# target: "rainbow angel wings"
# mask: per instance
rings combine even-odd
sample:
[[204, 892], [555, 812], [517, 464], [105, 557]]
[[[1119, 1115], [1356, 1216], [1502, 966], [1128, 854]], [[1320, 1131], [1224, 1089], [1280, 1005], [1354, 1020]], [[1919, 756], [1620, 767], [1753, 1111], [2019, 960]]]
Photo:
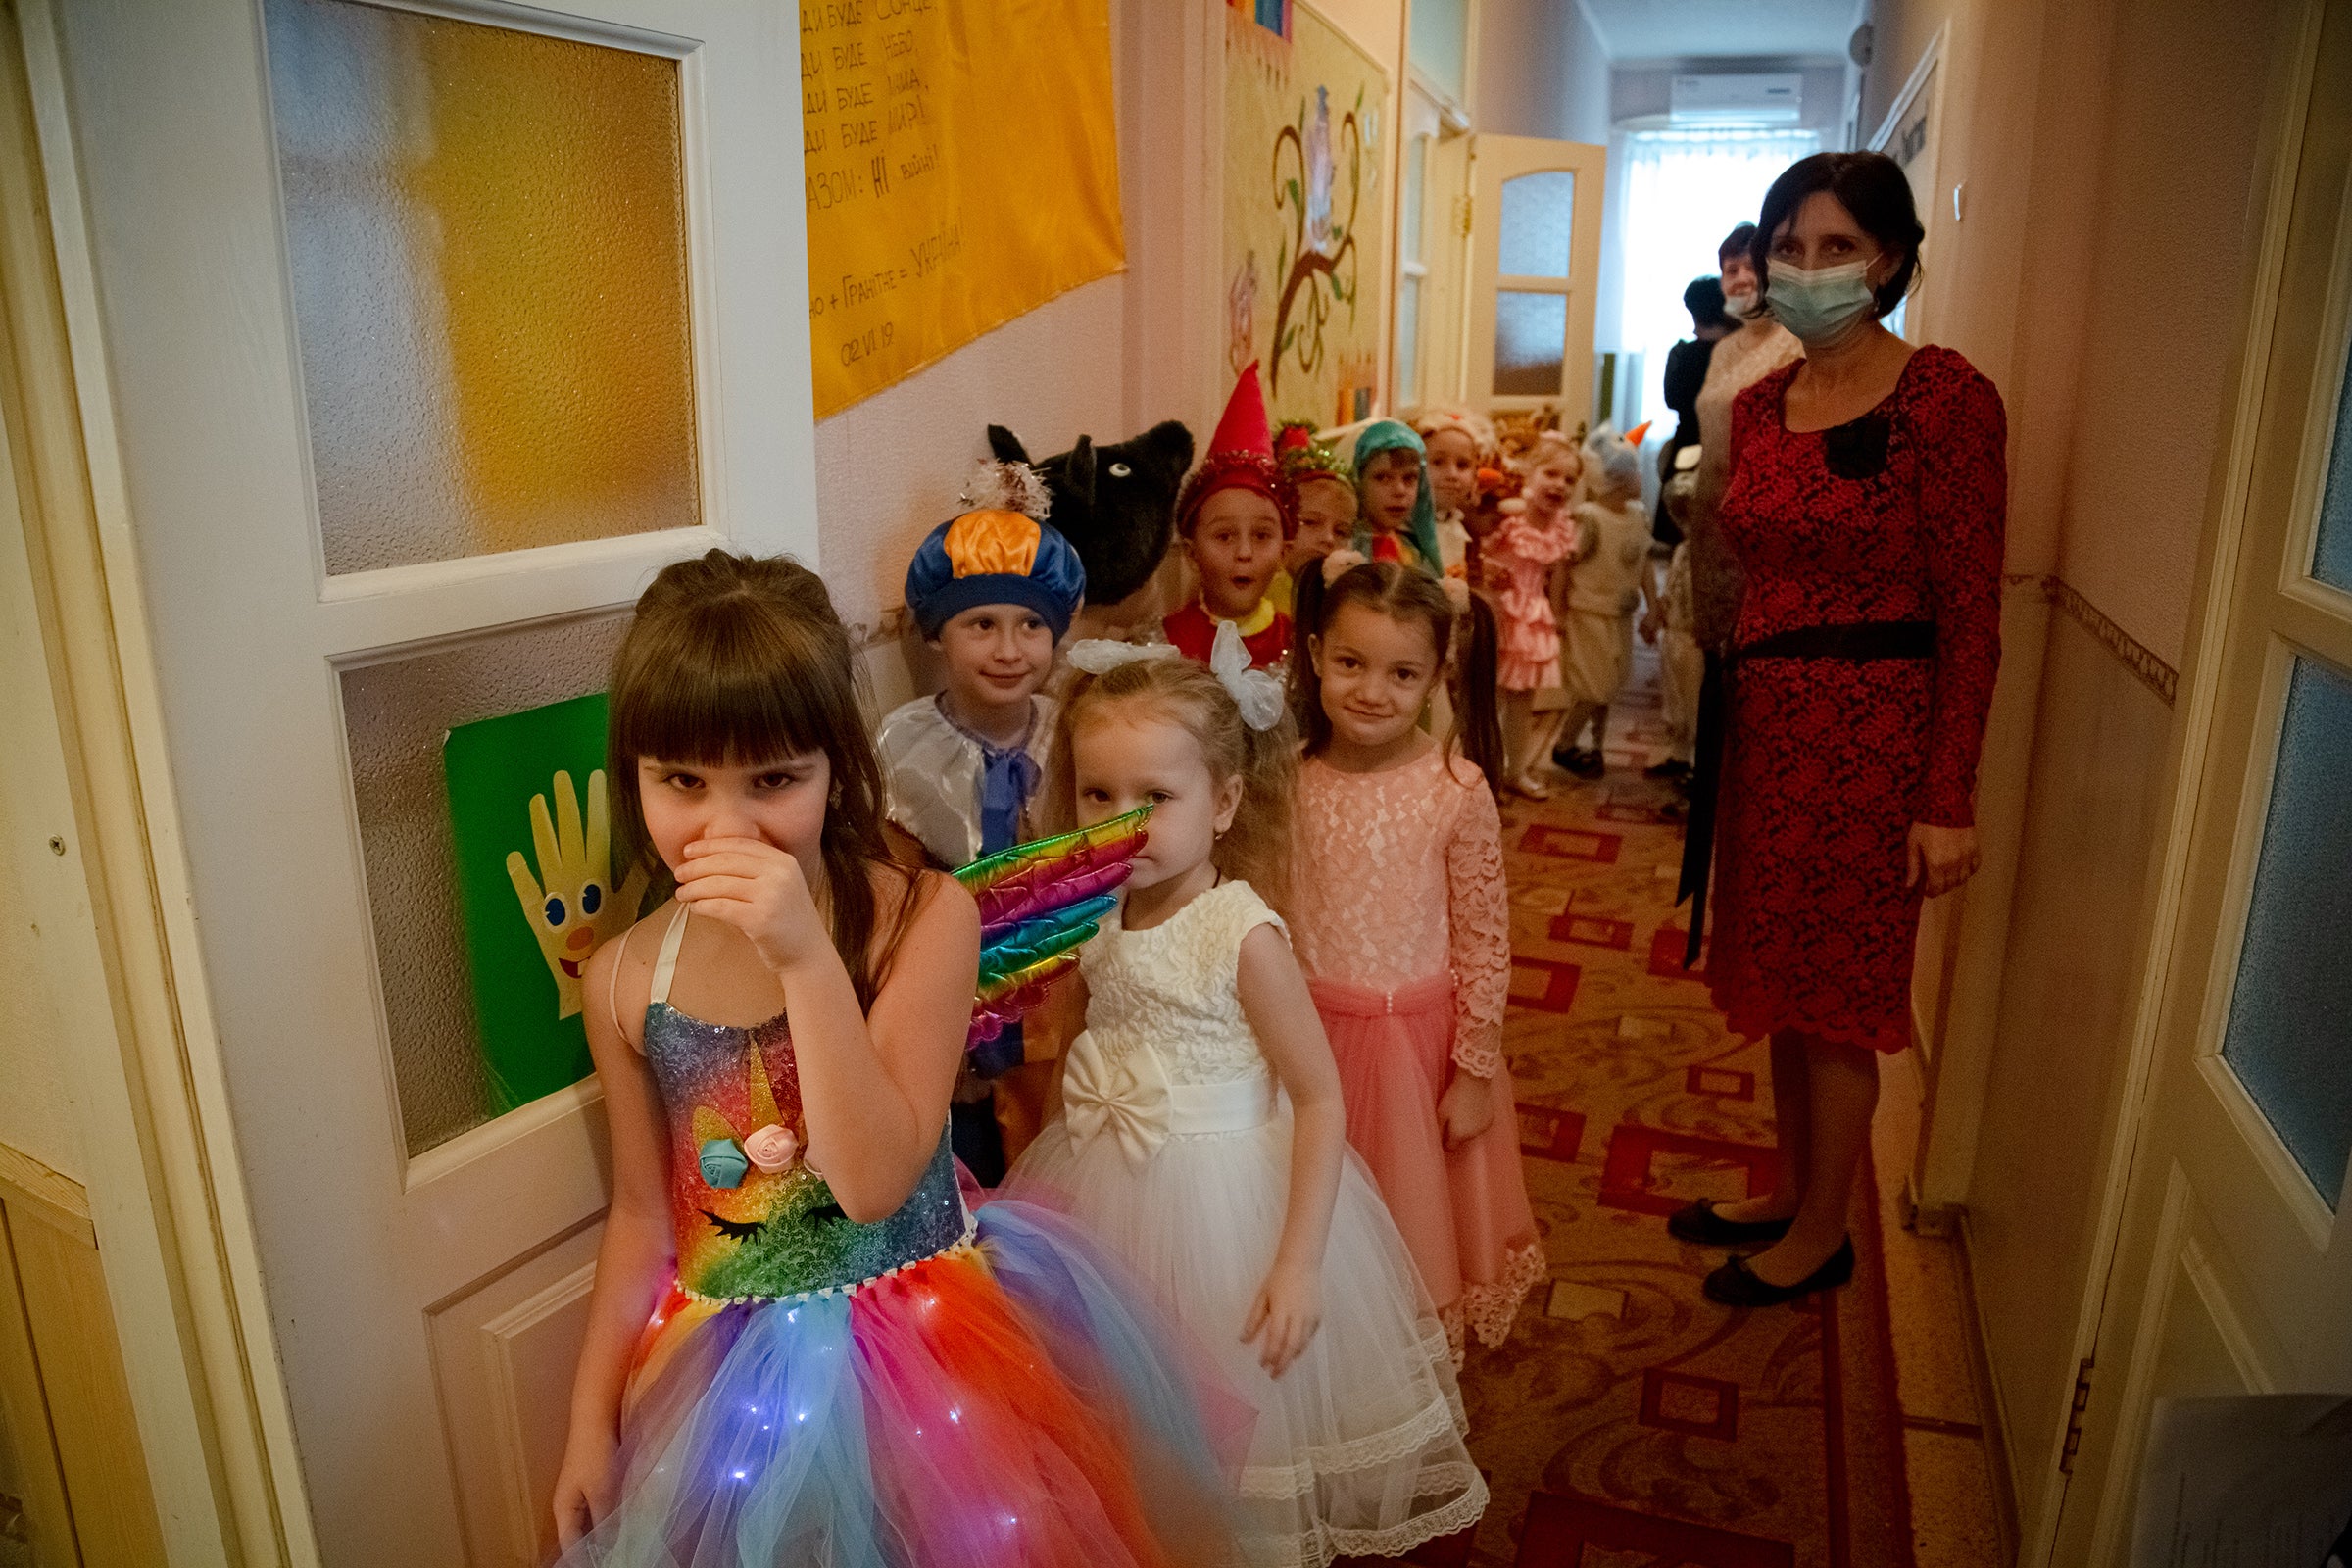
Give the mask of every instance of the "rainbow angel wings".
[[1072, 832], [1011, 847], [975, 861], [953, 873], [978, 901], [983, 925], [978, 985], [968, 1046], [986, 1045], [1042, 999], [1047, 986], [1076, 961], [1076, 950], [1097, 933], [1100, 919], [1116, 905], [1115, 889], [1128, 878], [1133, 858], [1145, 843], [1149, 805], [1123, 815]]

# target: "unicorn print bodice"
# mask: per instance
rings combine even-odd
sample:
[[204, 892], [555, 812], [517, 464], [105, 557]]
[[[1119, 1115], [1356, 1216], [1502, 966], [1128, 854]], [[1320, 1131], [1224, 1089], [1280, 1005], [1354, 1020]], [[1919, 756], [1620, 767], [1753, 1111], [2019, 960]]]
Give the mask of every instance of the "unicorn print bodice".
[[679, 1286], [693, 1296], [721, 1300], [777, 1298], [847, 1291], [963, 1243], [971, 1232], [945, 1128], [924, 1175], [899, 1209], [880, 1221], [861, 1224], [847, 1218], [819, 1171], [825, 1151], [809, 1149], [793, 1046], [784, 1017], [751, 1028], [708, 1023], [677, 1010], [666, 1001], [685, 928], [683, 907], [667, 929], [657, 963], [644, 1029], [644, 1053], [661, 1091], [671, 1145], [671, 1194]]

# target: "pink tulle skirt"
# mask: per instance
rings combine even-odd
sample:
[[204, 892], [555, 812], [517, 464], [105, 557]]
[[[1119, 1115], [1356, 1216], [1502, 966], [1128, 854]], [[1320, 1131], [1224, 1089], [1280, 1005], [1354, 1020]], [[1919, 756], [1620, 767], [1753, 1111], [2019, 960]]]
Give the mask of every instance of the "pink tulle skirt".
[[1349, 1141], [1368, 1165], [1460, 1355], [1465, 1328], [1491, 1348], [1503, 1342], [1524, 1297], [1547, 1270], [1521, 1165], [1514, 1093], [1506, 1064], [1495, 1073], [1496, 1114], [1485, 1132], [1458, 1150], [1446, 1150], [1438, 1103], [1451, 1074], [1452, 977], [1445, 972], [1387, 991], [1318, 977], [1309, 986], [1332, 1046], [1342, 1083]]

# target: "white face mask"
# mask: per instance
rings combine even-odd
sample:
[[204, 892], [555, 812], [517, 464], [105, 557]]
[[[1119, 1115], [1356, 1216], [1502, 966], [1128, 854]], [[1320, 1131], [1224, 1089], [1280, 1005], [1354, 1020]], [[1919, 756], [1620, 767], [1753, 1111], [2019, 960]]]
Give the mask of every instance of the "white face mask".
[[1776, 319], [1810, 349], [1838, 343], [1867, 318], [1876, 300], [1866, 275], [1871, 263], [1864, 260], [1810, 270], [1776, 259], [1770, 263], [1770, 307]]
[[1725, 296], [1725, 312], [1736, 319], [1743, 322], [1755, 319], [1760, 313], [1755, 291], [1751, 288], [1740, 292], [1727, 292]]

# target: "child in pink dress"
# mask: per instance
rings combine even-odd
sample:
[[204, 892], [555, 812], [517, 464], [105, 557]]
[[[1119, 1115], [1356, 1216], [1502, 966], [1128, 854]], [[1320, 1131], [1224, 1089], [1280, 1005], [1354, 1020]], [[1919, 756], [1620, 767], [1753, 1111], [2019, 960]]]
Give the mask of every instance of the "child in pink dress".
[[[1547, 1269], [1521, 1168], [1513, 1089], [1500, 1050], [1510, 965], [1509, 915], [1496, 805], [1482, 768], [1462, 753], [1459, 727], [1440, 740], [1417, 725], [1460, 620], [1475, 638], [1483, 619], [1464, 612], [1441, 583], [1390, 563], [1348, 568], [1318, 595], [1301, 595], [1301, 627], [1315, 626], [1293, 672], [1307, 746], [1298, 787], [1296, 946], [1340, 1069], [1349, 1142], [1367, 1162], [1438, 1307], [1458, 1365], [1467, 1330], [1492, 1348], [1506, 1338], [1521, 1300]], [[1484, 762], [1494, 762], [1492, 718], [1468, 727], [1486, 735]], [[1491, 704], [1472, 696], [1455, 710]]]
[[1561, 639], [1550, 588], [1556, 566], [1575, 553], [1578, 527], [1568, 506], [1583, 464], [1575, 449], [1554, 432], [1545, 432], [1528, 456], [1521, 503], [1485, 542], [1482, 560], [1496, 601], [1501, 632], [1497, 670], [1506, 752], [1505, 788], [1538, 800], [1549, 793], [1536, 773], [1549, 752], [1560, 705], [1540, 700], [1546, 693], [1556, 698], [1561, 682]]

